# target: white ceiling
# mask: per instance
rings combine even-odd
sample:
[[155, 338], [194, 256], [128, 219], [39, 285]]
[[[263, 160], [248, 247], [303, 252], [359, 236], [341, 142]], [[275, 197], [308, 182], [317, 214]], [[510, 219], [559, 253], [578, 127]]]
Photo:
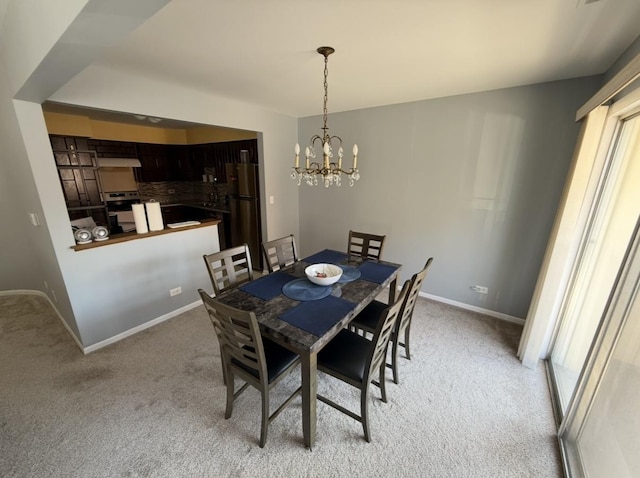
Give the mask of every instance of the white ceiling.
[[250, 0], [172, 0], [169, 4], [107, 52], [96, 63], [107, 67], [127, 70], [255, 104], [298, 117], [321, 114], [323, 93], [323, 57], [316, 52], [317, 47], [328, 44], [337, 50], [329, 58], [329, 113], [604, 73], [640, 33], [640, 0]]

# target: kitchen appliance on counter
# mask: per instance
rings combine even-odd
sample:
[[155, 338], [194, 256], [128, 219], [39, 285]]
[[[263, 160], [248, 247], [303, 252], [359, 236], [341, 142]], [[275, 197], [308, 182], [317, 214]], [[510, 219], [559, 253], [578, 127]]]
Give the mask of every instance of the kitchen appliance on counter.
[[248, 243], [254, 269], [262, 270], [261, 237], [261, 230], [258, 176], [258, 164], [246, 163], [229, 163], [225, 164], [229, 202], [229, 209], [230, 235], [228, 247], [233, 247]]
[[110, 229], [112, 233], [125, 232], [131, 232], [136, 230], [135, 223], [133, 215], [132, 206], [134, 204], [140, 203], [139, 193], [136, 191], [103, 192], [103, 197], [106, 203], [109, 214]]

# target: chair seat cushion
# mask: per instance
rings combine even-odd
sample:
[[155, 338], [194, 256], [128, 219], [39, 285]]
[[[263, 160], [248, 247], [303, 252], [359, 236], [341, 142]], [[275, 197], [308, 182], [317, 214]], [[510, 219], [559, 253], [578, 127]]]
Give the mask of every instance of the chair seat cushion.
[[[268, 339], [263, 338], [263, 347], [267, 366], [268, 382], [270, 383], [275, 379], [300, 357], [300, 356]], [[232, 358], [231, 362], [235, 365], [257, 378], [259, 378], [257, 371]]]
[[318, 369], [325, 371], [332, 371], [343, 375], [357, 382], [362, 382], [364, 378], [366, 363], [371, 351], [372, 343], [371, 341], [357, 334], [346, 329], [342, 329], [318, 354], [317, 359]]
[[371, 332], [375, 331], [381, 317], [382, 313], [388, 306], [387, 304], [374, 300], [369, 304], [351, 321], [350, 325]]

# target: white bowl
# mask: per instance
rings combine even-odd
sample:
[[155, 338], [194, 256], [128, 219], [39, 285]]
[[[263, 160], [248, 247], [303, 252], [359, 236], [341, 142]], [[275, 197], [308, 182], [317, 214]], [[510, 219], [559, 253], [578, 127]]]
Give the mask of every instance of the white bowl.
[[328, 286], [333, 284], [339, 280], [343, 272], [341, 268], [333, 264], [320, 263], [309, 266], [305, 269], [305, 273], [310, 281], [316, 284], [324, 286]]

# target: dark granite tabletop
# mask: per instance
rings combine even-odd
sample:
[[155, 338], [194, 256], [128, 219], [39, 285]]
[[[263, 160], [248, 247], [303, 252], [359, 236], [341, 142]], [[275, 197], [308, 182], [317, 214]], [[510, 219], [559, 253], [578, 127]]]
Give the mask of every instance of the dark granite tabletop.
[[[395, 269], [388, 278], [381, 283], [370, 282], [361, 278], [347, 283], [335, 283], [331, 294], [358, 305], [321, 336], [317, 336], [279, 319], [280, 315], [299, 304], [300, 302], [289, 298], [282, 293], [271, 300], [266, 301], [245, 292], [237, 288], [223, 293], [216, 298], [221, 302], [236, 308], [254, 312], [264, 335], [292, 350], [301, 353], [315, 353], [319, 350], [358, 314], [365, 306], [376, 298], [378, 294], [394, 281], [394, 288], [401, 265], [379, 260], [379, 264], [391, 265]], [[305, 277], [305, 269], [310, 263], [299, 261], [282, 271], [299, 278]], [[359, 257], [352, 256], [339, 263], [358, 267], [365, 261]]]

